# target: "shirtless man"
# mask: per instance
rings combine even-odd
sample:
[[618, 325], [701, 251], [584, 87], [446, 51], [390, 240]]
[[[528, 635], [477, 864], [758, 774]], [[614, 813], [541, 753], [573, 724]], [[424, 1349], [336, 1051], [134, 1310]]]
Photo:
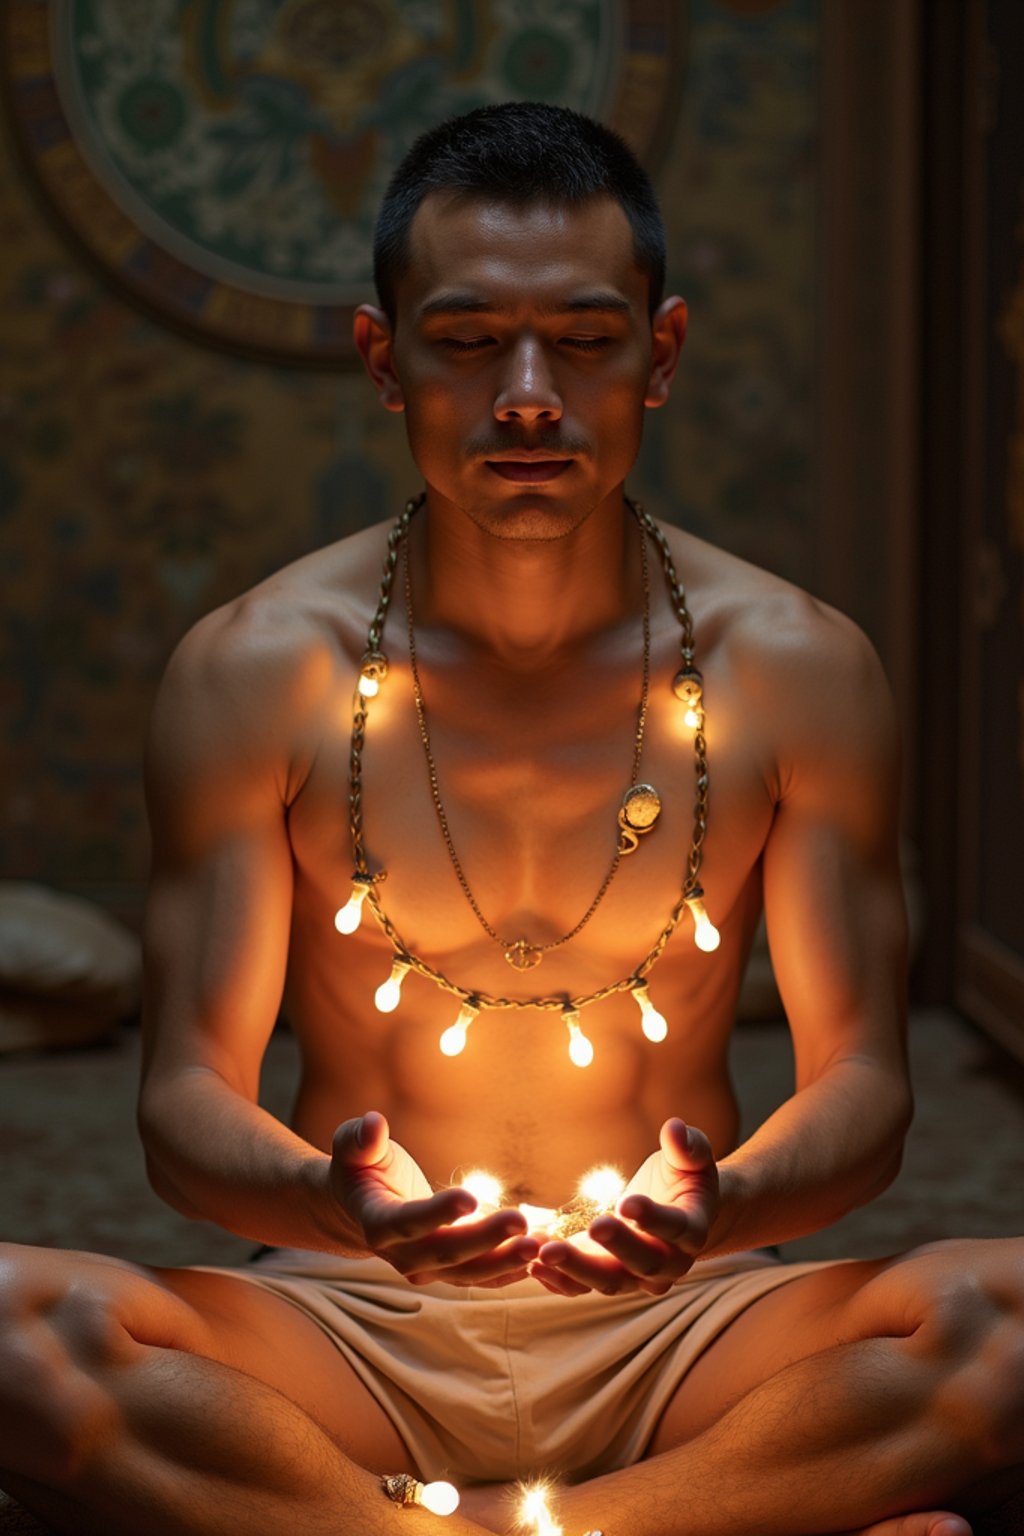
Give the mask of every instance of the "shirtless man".
[[[752, 1251], [823, 1227], [891, 1182], [911, 1112], [904, 1047], [904, 927], [896, 854], [897, 755], [891, 706], [875, 655], [852, 624], [796, 590], [673, 527], [663, 530], [695, 623], [695, 664], [704, 675], [710, 801], [700, 880], [722, 944], [699, 952], [689, 908], [645, 979], [670, 1031], [651, 1044], [626, 990], [579, 1010], [593, 1064], [572, 1063], [559, 1011], [481, 1009], [458, 1056], [437, 1051], [460, 999], [413, 969], [394, 1012], [372, 1007], [396, 946], [368, 911], [349, 937], [334, 929], [357, 868], [348, 816], [352, 701], [388, 549], [389, 520], [297, 562], [196, 626], [171, 661], [155, 710], [147, 774], [154, 840], [141, 1127], [154, 1188], [177, 1209], [278, 1249], [242, 1272], [152, 1270], [100, 1257], [5, 1247], [0, 1268], [0, 1483], [61, 1533], [470, 1536], [508, 1524], [503, 1493], [477, 1486], [451, 1519], [389, 1503], [377, 1474], [403, 1471], [493, 1485], [552, 1468], [563, 1476], [556, 1511], [567, 1536], [807, 1536], [872, 1527], [885, 1536], [963, 1536], [969, 1526], [939, 1508], [981, 1508], [1011, 1490], [1024, 1457], [1024, 1253], [1019, 1242], [939, 1243], [897, 1260], [783, 1267]], [[644, 176], [606, 132], [555, 109], [510, 107], [438, 129], [409, 156], [385, 205], [376, 255], [381, 306], [360, 306], [355, 338], [382, 404], [404, 416], [427, 499], [396, 546], [393, 601], [379, 646], [391, 665], [367, 711], [358, 800], [366, 871], [388, 873], [373, 895], [417, 958], [472, 996], [579, 998], [638, 972], [678, 901], [693, 836], [694, 730], [673, 690], [682, 632], [658, 548], [623, 499], [646, 408], [664, 405], [685, 338], [686, 305], [661, 293], [660, 223]], [[797, 1091], [742, 1145], [725, 1061], [739, 982], [762, 901], [796, 1052]], [[606, 877], [637, 730], [646, 587], [650, 595], [649, 699], [638, 778], [659, 788], [663, 808], [578, 934], [564, 942]], [[580, 1242], [527, 1232], [519, 1201], [562, 1206], [587, 1168], [609, 1160], [634, 1176], [626, 1199]], [[260, 1065], [282, 996], [302, 1052], [303, 1076], [290, 1129], [257, 1106]], [[407, 554], [421, 695], [450, 837], [490, 935], [460, 889], [432, 799], [403, 619]], [[506, 1205], [485, 1215], [456, 1180], [475, 1165], [504, 1180]], [[503, 950], [553, 945], [531, 970], [510, 968]]]

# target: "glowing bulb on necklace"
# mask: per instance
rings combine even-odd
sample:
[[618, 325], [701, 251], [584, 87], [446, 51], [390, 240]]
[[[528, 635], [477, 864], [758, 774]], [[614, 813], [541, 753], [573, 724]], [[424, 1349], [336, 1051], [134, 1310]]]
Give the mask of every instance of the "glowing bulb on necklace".
[[468, 1028], [479, 1013], [479, 1009], [469, 1002], [465, 1002], [460, 1009], [456, 1021], [443, 1032], [439, 1042], [441, 1051], [447, 1056], [452, 1057], [460, 1054], [465, 1049]]
[[666, 1038], [668, 1031], [667, 1021], [651, 1002], [646, 985], [638, 983], [631, 991], [641, 1011], [641, 1027], [646, 1038], [653, 1043], [661, 1042]]
[[380, 684], [387, 674], [388, 666], [387, 659], [379, 652], [371, 650], [362, 656], [357, 684], [359, 693], [366, 699], [378, 695]]
[[692, 915], [695, 926], [694, 940], [698, 948], [709, 953], [717, 949], [720, 943], [720, 933], [709, 918], [702, 899], [703, 891], [698, 887], [690, 897], [686, 898], [686, 905]]
[[683, 669], [677, 674], [673, 682], [673, 691], [685, 708], [684, 722], [690, 729], [697, 729], [702, 723], [703, 678], [700, 672], [690, 665], [684, 665]]
[[389, 1013], [395, 1010], [401, 998], [401, 985], [404, 978], [411, 968], [411, 964], [397, 955], [393, 962], [390, 977], [376, 989], [374, 999], [376, 1008], [383, 1013]]
[[353, 878], [352, 892], [346, 904], [336, 912], [334, 921], [336, 929], [344, 935], [353, 934], [360, 924], [364, 902], [372, 886], [372, 882], [369, 878], [357, 874]]
[[592, 1044], [581, 1029], [578, 1011], [567, 1007], [562, 1012], [570, 1035], [569, 1052], [570, 1060], [578, 1067], [585, 1067], [591, 1064], [594, 1053]]

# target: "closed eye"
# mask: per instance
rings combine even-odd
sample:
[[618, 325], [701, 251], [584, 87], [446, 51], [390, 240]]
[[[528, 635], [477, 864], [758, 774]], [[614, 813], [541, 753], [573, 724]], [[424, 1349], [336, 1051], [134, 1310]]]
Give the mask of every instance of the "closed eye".
[[492, 344], [492, 338], [487, 337], [470, 340], [464, 340], [446, 337], [438, 338], [438, 344], [456, 352], [468, 352], [478, 350]]

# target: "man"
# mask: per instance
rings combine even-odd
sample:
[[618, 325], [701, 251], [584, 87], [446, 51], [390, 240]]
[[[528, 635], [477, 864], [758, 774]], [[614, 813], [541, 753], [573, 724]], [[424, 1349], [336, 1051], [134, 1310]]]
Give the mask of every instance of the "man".
[[[154, 850], [141, 1128], [154, 1187], [176, 1208], [274, 1248], [244, 1271], [154, 1271], [87, 1255], [4, 1250], [0, 1365], [0, 1483], [62, 1532], [442, 1533], [455, 1536], [508, 1527], [507, 1482], [551, 1470], [566, 1536], [790, 1536], [871, 1528], [887, 1536], [963, 1536], [969, 1526], [939, 1507], [982, 1508], [1011, 1491], [1024, 1456], [1024, 1254], [1018, 1242], [938, 1244], [899, 1260], [784, 1267], [756, 1250], [822, 1227], [890, 1183], [911, 1111], [903, 1039], [904, 931], [896, 855], [896, 755], [892, 711], [876, 659], [853, 625], [795, 590], [674, 528], [658, 533], [624, 497], [646, 410], [665, 403], [686, 332], [684, 301], [663, 295], [662, 227], [648, 182], [623, 145], [599, 126], [556, 108], [508, 106], [477, 112], [424, 136], [394, 178], [377, 231], [378, 306], [359, 307], [355, 340], [384, 407], [403, 412], [426, 504], [299, 561], [195, 627], [172, 660], [155, 709], [148, 772]], [[742, 1146], [725, 1063], [734, 1005], [762, 898], [796, 1054], [797, 1092]], [[283, 995], [304, 1063], [291, 1129], [257, 1107], [260, 1064]], [[519, 1204], [564, 1208], [588, 1168], [611, 1161], [631, 1179], [625, 1198], [573, 1237], [548, 1213], [531, 1232]], [[396, 1507], [381, 1491], [382, 1472], [453, 1477], [465, 1500], [452, 1518]], [[506, 1193], [486, 1210], [458, 1182], [474, 1166], [500, 1177]]]

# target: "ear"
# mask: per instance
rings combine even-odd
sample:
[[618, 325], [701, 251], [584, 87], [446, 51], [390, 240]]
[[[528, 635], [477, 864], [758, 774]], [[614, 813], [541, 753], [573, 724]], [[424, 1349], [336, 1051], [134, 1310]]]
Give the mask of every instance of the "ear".
[[644, 405], [649, 408], [657, 408], [665, 403], [678, 365], [686, 334], [688, 316], [687, 305], [681, 297], [673, 296], [664, 300], [652, 318], [652, 363]]
[[384, 311], [370, 304], [361, 304], [356, 309], [353, 322], [353, 338], [367, 372], [385, 409], [395, 412], [404, 411], [404, 398], [394, 365], [394, 351], [391, 325]]

